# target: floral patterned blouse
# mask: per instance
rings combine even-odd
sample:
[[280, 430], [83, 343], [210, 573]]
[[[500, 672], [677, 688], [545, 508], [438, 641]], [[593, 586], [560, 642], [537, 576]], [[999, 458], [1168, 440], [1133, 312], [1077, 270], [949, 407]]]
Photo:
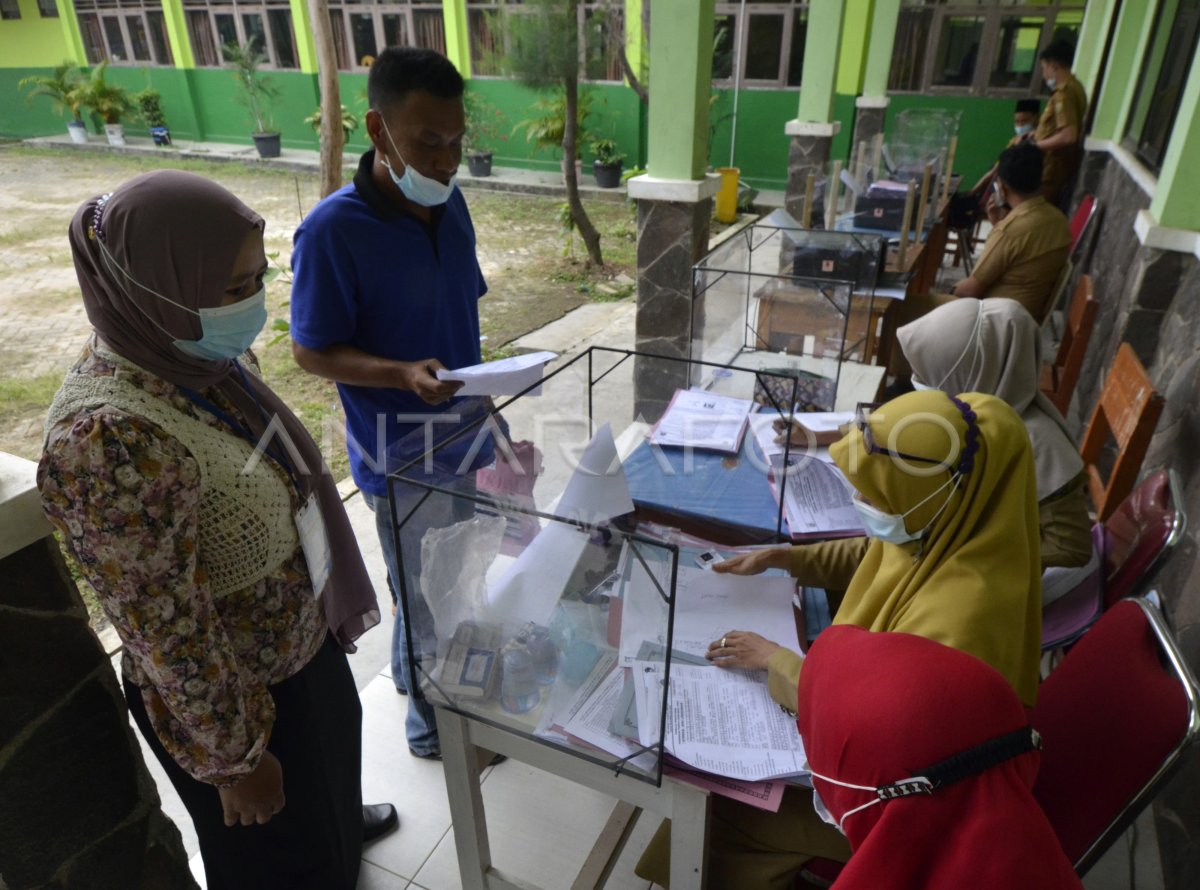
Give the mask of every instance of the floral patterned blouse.
[[[266, 748], [276, 713], [267, 687], [294, 675], [311, 660], [325, 640], [328, 625], [314, 595], [302, 549], [260, 582], [216, 599], [211, 595], [198, 542], [198, 506], [202, 495], [199, 465], [181, 443], [144, 418], [105, 406], [83, 410], [52, 427], [37, 473], [44, 511], [64, 536], [68, 548], [124, 643], [123, 672], [142, 692], [150, 719], [161, 742], [177, 763], [195, 779], [217, 785], [233, 784], [255, 769]], [[179, 388], [146, 371], [125, 372], [128, 380], [210, 426], [228, 430], [222, 421], [196, 406]], [[90, 343], [74, 369], [76, 373], [112, 376], [116, 366], [95, 349]], [[245, 420], [214, 387], [203, 395], [237, 421]]]

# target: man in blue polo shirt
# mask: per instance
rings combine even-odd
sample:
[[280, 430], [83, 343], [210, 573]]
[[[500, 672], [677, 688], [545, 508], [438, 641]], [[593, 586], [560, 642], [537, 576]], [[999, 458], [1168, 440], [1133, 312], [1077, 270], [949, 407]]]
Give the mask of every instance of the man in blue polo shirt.
[[[437, 380], [436, 370], [477, 364], [481, 359], [477, 302], [487, 289], [476, 257], [474, 228], [464, 198], [454, 185], [465, 127], [462, 77], [446, 58], [430, 50], [391, 47], [379, 54], [369, 73], [366, 129], [374, 147], [363, 155], [353, 183], [321, 201], [297, 230], [294, 241], [291, 333], [295, 358], [304, 370], [336, 381], [345, 411], [351, 472], [373, 512], [393, 589], [399, 590], [400, 570], [387, 494], [386, 473], [422, 453], [424, 438], [423, 419], [430, 421], [439, 440], [455, 428], [444, 422], [458, 416], [457, 384]], [[441, 757], [432, 706], [410, 694], [405, 728], [410, 751], [418, 757]], [[398, 609], [393, 631], [392, 675], [400, 693], [413, 689], [402, 608]], [[409, 596], [411, 633], [419, 658], [431, 655], [432, 622], [422, 596]], [[432, 523], [424, 520], [420, 528], [402, 525], [405, 566], [411, 579], [420, 557], [420, 533]], [[491, 459], [490, 448], [475, 461]], [[454, 520], [442, 516], [435, 526]]]

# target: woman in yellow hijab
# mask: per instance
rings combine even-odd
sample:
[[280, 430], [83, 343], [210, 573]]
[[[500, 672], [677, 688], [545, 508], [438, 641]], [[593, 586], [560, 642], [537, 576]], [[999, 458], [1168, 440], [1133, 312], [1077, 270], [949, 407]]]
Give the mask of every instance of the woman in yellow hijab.
[[[1001, 399], [976, 393], [952, 397], [937, 391], [908, 393], [859, 418], [851, 432], [830, 449], [831, 456], [853, 485], [871, 542], [855, 569], [834, 622], [871, 630], [913, 633], [978, 657], [1004, 675], [1026, 707], [1035, 704], [1041, 629], [1040, 565], [1035, 474], [1029, 437], [1019, 416]], [[765, 813], [714, 797], [714, 827], [709, 862], [709, 887], [789, 887], [802, 864], [815, 855], [842, 859], [850, 854], [843, 838], [816, 818], [807, 792], [789, 790], [780, 814]], [[749, 632], [732, 630], [710, 646], [709, 658], [719, 666], [766, 670], [771, 694], [782, 706], [794, 711], [803, 657]], [[669, 835], [661, 829], [638, 865], [638, 874], [667, 887]]]

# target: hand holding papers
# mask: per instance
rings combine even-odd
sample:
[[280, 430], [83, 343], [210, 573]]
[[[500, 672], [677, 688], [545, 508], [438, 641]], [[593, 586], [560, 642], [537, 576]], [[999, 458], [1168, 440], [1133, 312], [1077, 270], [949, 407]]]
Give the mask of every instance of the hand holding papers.
[[753, 401], [717, 395], [705, 390], [678, 390], [666, 411], [651, 433], [650, 440], [652, 444], [663, 446], [679, 446], [735, 453], [739, 450], [747, 419], [755, 407]]
[[536, 352], [453, 370], [441, 369], [436, 372], [439, 380], [461, 382], [465, 384], [456, 392], [457, 396], [493, 396], [516, 395], [536, 384], [542, 377], [545, 364], [558, 356], [552, 352]]

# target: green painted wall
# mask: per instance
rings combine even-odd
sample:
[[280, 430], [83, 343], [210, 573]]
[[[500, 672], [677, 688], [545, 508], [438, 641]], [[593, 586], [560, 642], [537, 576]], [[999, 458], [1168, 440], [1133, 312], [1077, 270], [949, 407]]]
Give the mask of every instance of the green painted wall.
[[[554, 152], [539, 149], [527, 142], [523, 131], [514, 135], [511, 130], [521, 121], [535, 115], [531, 107], [543, 94], [513, 81], [500, 79], [479, 78], [468, 81], [468, 89], [477, 93], [502, 112], [504, 122], [499, 129], [506, 138], [494, 147], [494, 165], [553, 170], [560, 166], [561, 150]], [[591, 114], [585, 123], [588, 135], [582, 150], [585, 165], [590, 163], [592, 156], [588, 142], [595, 138], [613, 138], [627, 156], [626, 167], [644, 166], [645, 160], [641, 104], [632, 89], [617, 84], [589, 84], [582, 88], [591, 95]]]
[[[21, 15], [21, 19], [0, 21], [0, 67], [11, 68], [52, 66], [72, 56], [65, 40], [61, 20], [55, 17], [43, 19], [38, 10], [36, 0], [18, 0]], [[74, 61], [83, 62], [82, 58]]]
[[40, 75], [50, 76], [54, 73], [52, 68], [0, 68], [0, 136], [11, 136], [24, 137], [51, 134], [66, 133], [67, 114], [60, 115], [52, 114], [50, 100], [43, 98], [36, 99], [30, 104], [25, 99], [26, 90], [18, 88], [18, 83], [22, 77]]

